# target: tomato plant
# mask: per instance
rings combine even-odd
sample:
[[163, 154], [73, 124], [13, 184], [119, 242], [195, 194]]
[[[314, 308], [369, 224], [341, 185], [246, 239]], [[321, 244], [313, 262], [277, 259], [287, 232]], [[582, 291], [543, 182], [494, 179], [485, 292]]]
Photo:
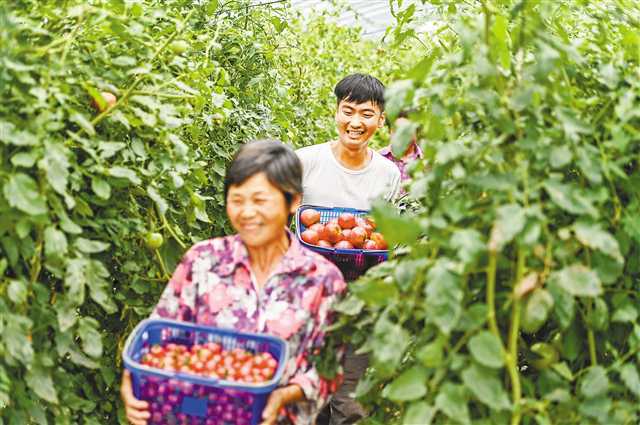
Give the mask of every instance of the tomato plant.
[[[640, 309], [640, 118], [635, 111], [640, 98], [638, 4], [625, 1], [579, 2], [482, 1], [472, 2], [394, 3], [398, 23], [388, 34], [406, 43], [416, 34], [411, 24], [420, 6], [434, 14], [437, 29], [415, 45], [424, 55], [388, 89], [387, 112], [392, 119], [402, 108], [411, 108], [410, 119], [420, 127], [425, 159], [411, 166], [410, 198], [402, 215], [386, 205], [377, 205], [374, 216], [390, 244], [397, 245], [394, 257], [351, 285], [351, 294], [338, 307], [342, 317], [334, 333], [370, 354], [372, 368], [359, 385], [357, 393], [372, 409], [371, 423], [552, 424], [637, 424], [640, 402]], [[409, 135], [392, 139], [393, 152], [403, 153], [411, 139]]]
[[[293, 12], [279, 4], [258, 6], [248, 1], [233, 2], [169, 0], [121, 1], [90, 1], [18, 0], [0, 3], [0, 188], [0, 423], [20, 425], [28, 423], [87, 424], [117, 423], [124, 420], [117, 390], [121, 369], [120, 352], [128, 332], [152, 310], [179, 257], [193, 242], [230, 231], [224, 212], [222, 183], [225, 167], [239, 144], [256, 137], [275, 137], [300, 145], [326, 140], [331, 134], [333, 101], [329, 93], [340, 75], [356, 70], [364, 61], [343, 53], [357, 46], [370, 50], [372, 43], [358, 41], [358, 32], [319, 18], [316, 25], [302, 22]], [[366, 59], [371, 68], [389, 76], [393, 63], [378, 55]]]

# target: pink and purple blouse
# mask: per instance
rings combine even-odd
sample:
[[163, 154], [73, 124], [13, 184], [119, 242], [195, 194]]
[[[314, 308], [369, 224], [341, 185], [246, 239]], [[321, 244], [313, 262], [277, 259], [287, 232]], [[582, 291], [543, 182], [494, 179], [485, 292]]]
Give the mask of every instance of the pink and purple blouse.
[[327, 259], [305, 248], [289, 232], [290, 246], [278, 265], [261, 288], [257, 287], [251, 271], [247, 249], [238, 235], [216, 238], [197, 243], [183, 256], [154, 311], [154, 316], [243, 331], [277, 335], [288, 341], [290, 355], [280, 385], [298, 384], [301, 388], [307, 400], [286, 406], [281, 412], [278, 423], [313, 424], [318, 413], [327, 400], [329, 388], [336, 386], [323, 380], [309, 361], [309, 357], [323, 345], [324, 327], [331, 322], [330, 309], [337, 297], [347, 288], [340, 271]]
[[404, 182], [410, 178], [407, 172], [406, 168], [408, 163], [415, 160], [423, 157], [423, 153], [421, 148], [417, 143], [413, 142], [415, 148], [412, 153], [405, 158], [396, 158], [393, 154], [390, 146], [388, 146], [379, 150], [380, 154], [391, 161], [397, 166], [401, 173], [401, 181]]

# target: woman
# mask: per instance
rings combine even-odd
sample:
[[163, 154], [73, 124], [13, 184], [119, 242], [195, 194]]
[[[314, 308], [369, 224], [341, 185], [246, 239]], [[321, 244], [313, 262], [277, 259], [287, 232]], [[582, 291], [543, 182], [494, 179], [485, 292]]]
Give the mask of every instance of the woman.
[[[329, 309], [336, 298], [345, 288], [343, 277], [335, 266], [323, 257], [304, 248], [287, 229], [287, 224], [301, 202], [302, 166], [295, 153], [288, 146], [276, 141], [255, 141], [242, 146], [227, 170], [224, 185], [227, 213], [236, 235], [208, 240], [195, 244], [185, 255], [175, 271], [154, 312], [154, 316], [250, 332], [274, 334], [287, 340], [291, 353], [280, 386], [270, 396], [263, 413], [263, 424], [313, 424], [318, 411], [326, 401], [328, 384], [322, 381], [313, 365], [309, 363], [309, 355], [323, 343], [323, 327], [329, 322]], [[130, 374], [126, 370], [120, 387], [128, 419], [133, 425], [145, 424], [149, 417], [148, 403], [133, 397]]]

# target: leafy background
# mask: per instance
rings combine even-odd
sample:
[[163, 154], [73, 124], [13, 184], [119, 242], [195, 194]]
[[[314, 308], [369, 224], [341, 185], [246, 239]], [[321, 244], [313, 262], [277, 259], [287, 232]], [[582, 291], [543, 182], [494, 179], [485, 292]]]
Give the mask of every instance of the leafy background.
[[[117, 392], [123, 338], [151, 310], [178, 258], [193, 241], [231, 231], [224, 216], [221, 188], [225, 165], [239, 144], [254, 137], [278, 137], [299, 147], [333, 138], [333, 85], [345, 74], [356, 71], [370, 72], [389, 82], [388, 115], [410, 107], [426, 156], [414, 165], [403, 215], [382, 204], [374, 212], [389, 241], [398, 244], [392, 259], [367, 273], [338, 307], [341, 316], [333, 330], [336, 343], [349, 342], [370, 355], [372, 368], [357, 390], [373, 413], [369, 423], [578, 424], [632, 424], [638, 422], [640, 327], [638, 321], [640, 258], [638, 69], [640, 8], [628, 0], [546, 2], [505, 0], [426, 2], [391, 1], [397, 23], [386, 32], [385, 43], [360, 40], [358, 30], [335, 26], [328, 15], [304, 22], [281, 3], [258, 7], [244, 1], [13, 1], [0, 4], [0, 186], [0, 423], [117, 423], [123, 419]], [[105, 89], [118, 95], [117, 106], [100, 115], [90, 105]], [[420, 12], [427, 7], [437, 27], [426, 36], [415, 29]], [[149, 232], [161, 232], [166, 242], [156, 251], [144, 244]], [[407, 146], [409, 131], [397, 131], [391, 142], [397, 153]], [[388, 140], [384, 131], [376, 146]]]
[[[227, 162], [240, 143], [256, 137], [275, 137], [298, 146], [325, 141], [333, 136], [333, 85], [348, 72], [375, 70], [385, 79], [396, 69], [394, 55], [360, 39], [357, 29], [337, 27], [327, 15], [306, 23], [282, 3], [256, 7], [252, 2], [182, 1], [13, 1], [0, 4], [0, 177], [0, 332], [0, 423], [22, 425], [28, 423], [86, 424], [124, 421], [118, 395], [123, 341], [135, 325], [150, 312], [180, 256], [194, 241], [231, 231], [223, 211], [222, 180]], [[116, 93], [119, 103], [101, 115], [89, 105], [102, 101], [100, 91]], [[156, 251], [144, 245], [150, 232], [160, 233], [166, 242]], [[360, 58], [345, 53], [353, 49], [372, 53]]]
[[[640, 391], [639, 373], [640, 201], [638, 78], [640, 8], [636, 3], [624, 1], [582, 2], [499, 1], [413, 3], [399, 10], [396, 26], [387, 33], [392, 40], [407, 40], [418, 37], [425, 47], [415, 66], [406, 68], [389, 90], [388, 112], [391, 117], [403, 108], [413, 108], [411, 128], [420, 127], [425, 159], [412, 167], [411, 197], [402, 216], [385, 204], [374, 209], [380, 227], [390, 241], [398, 244], [393, 260], [375, 268], [351, 287], [351, 294], [338, 306], [343, 318], [334, 328], [334, 334], [368, 352], [373, 366], [356, 391], [373, 411], [368, 423], [443, 424], [631, 424], [638, 423]], [[427, 6], [436, 17], [436, 29], [428, 37], [415, 33], [414, 16]], [[412, 133], [400, 130], [391, 140], [395, 152], [403, 152]]]

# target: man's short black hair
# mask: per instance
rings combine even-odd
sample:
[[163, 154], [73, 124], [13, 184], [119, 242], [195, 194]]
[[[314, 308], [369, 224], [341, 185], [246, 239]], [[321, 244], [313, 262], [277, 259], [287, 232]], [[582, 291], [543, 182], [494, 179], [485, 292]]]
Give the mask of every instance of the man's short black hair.
[[384, 93], [385, 87], [381, 81], [370, 75], [355, 73], [344, 78], [335, 86], [334, 91], [338, 104], [342, 101], [354, 102], [358, 104], [370, 101], [379, 107], [381, 111], [384, 111], [385, 102]]
[[224, 189], [225, 203], [230, 186], [241, 184], [254, 175], [264, 172], [269, 182], [282, 191], [289, 206], [294, 197], [302, 193], [302, 164], [295, 152], [288, 145], [276, 140], [255, 140], [242, 145], [227, 168], [224, 183]]

